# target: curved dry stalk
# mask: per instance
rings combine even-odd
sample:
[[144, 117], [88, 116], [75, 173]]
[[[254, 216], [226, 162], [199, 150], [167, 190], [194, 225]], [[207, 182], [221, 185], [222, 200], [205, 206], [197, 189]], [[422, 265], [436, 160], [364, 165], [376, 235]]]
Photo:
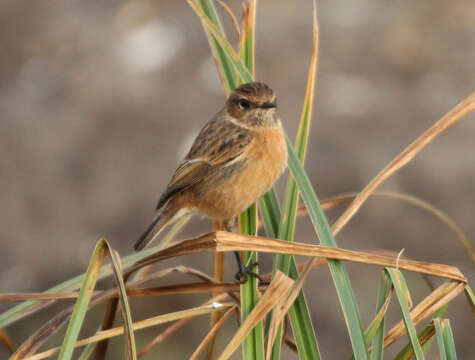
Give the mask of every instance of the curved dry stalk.
[[397, 171], [411, 161], [421, 150], [452, 125], [456, 123], [461, 118], [475, 109], [475, 92], [474, 92], [461, 102], [451, 110], [443, 117], [428, 129], [398, 155], [382, 170], [371, 181], [358, 195], [333, 225], [333, 235], [338, 234], [341, 230], [354, 215], [373, 192], [386, 180]]
[[[377, 191], [369, 195], [372, 196], [386, 197], [409, 203], [414, 206], [426, 211], [438, 219], [452, 231], [465, 249], [471, 261], [475, 264], [475, 252], [468, 238], [460, 227], [450, 216], [427, 201], [411, 195], [403, 193], [390, 191]], [[349, 203], [355, 199], [359, 193], [357, 192], [351, 192], [353, 193], [344, 194], [325, 199], [321, 201], [322, 208], [326, 210], [335, 208], [343, 204]], [[298, 214], [300, 216], [308, 215], [306, 207], [303, 205], [299, 207]]]

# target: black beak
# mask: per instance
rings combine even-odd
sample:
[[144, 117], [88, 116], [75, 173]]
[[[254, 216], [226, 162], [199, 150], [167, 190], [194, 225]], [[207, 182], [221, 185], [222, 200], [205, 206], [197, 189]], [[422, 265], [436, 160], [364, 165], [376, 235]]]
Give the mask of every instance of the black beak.
[[276, 108], [276, 103], [274, 102], [268, 102], [264, 103], [264, 104], [260, 106], [260, 108], [265, 109]]

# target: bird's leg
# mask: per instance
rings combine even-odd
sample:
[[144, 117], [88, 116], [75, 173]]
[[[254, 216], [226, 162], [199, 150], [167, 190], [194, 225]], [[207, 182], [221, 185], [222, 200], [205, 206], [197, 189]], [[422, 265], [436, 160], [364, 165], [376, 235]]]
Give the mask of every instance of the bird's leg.
[[[258, 265], [258, 261], [248, 265], [243, 264], [241, 258], [240, 253], [237, 251], [234, 252], [238, 266], [238, 270], [235, 275], [235, 279], [241, 283], [246, 283], [249, 276], [251, 276], [259, 279], [260, 282], [264, 284], [267, 283], [256, 273], [251, 270], [253, 267]], [[223, 224], [226, 231], [231, 233], [235, 222], [235, 218], [223, 221]]]
[[244, 265], [241, 260], [240, 253], [237, 251], [234, 252], [238, 266], [238, 270], [236, 274], [235, 275], [235, 279], [241, 283], [243, 284], [247, 282], [249, 276], [251, 276], [257, 278], [263, 284], [267, 284], [256, 272], [250, 271], [253, 267], [258, 265], [258, 262], [255, 262], [248, 265]]

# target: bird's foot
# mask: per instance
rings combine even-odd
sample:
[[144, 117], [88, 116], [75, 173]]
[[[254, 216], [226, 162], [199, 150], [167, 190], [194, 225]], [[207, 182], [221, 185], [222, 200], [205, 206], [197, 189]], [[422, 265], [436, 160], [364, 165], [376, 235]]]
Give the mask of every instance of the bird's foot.
[[241, 284], [242, 284], [246, 283], [249, 277], [250, 276], [258, 279], [261, 285], [266, 285], [269, 283], [265, 281], [258, 274], [250, 269], [254, 268], [253, 267], [258, 265], [258, 262], [253, 262], [255, 263], [252, 263], [247, 266], [243, 264], [241, 264], [238, 271], [235, 275], [235, 279]]

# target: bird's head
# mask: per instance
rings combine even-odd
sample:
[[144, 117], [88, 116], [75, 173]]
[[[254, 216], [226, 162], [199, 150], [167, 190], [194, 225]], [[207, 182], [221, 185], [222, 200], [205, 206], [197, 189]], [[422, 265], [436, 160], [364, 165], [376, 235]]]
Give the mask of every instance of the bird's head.
[[257, 128], [262, 127], [273, 127], [280, 126], [280, 121], [276, 113], [276, 96], [273, 90], [266, 84], [259, 82], [250, 82], [242, 85], [236, 88], [230, 95], [226, 102], [225, 109], [233, 118], [236, 121], [247, 127]]

